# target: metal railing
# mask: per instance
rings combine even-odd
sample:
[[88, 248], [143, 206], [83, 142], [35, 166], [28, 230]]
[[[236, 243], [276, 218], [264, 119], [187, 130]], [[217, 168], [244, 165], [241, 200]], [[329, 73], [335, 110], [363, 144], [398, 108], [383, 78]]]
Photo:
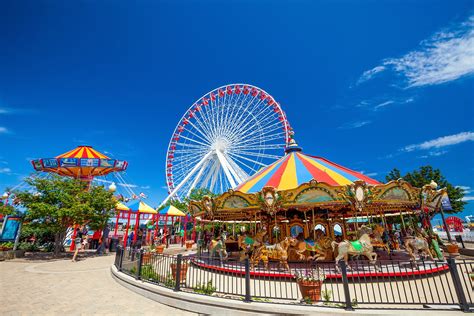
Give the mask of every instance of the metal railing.
[[[378, 261], [375, 266], [364, 260], [349, 261], [349, 268], [342, 260], [336, 269], [335, 262], [315, 262], [291, 263], [291, 273], [278, 269], [277, 263], [271, 262], [268, 270], [256, 269], [252, 270], [248, 259], [241, 261], [230, 258], [224, 262], [204, 255], [196, 256], [169, 255], [130, 250], [119, 248], [116, 253], [115, 264], [118, 270], [143, 281], [167, 287], [177, 291], [184, 291], [252, 302], [253, 301], [286, 304], [312, 304], [349, 310], [356, 308], [398, 308], [413, 309], [431, 307], [451, 309], [455, 307], [467, 312], [474, 307], [473, 281], [474, 277], [474, 260], [449, 258], [445, 261], [417, 261], [413, 263], [409, 261]], [[321, 296], [317, 302], [310, 302], [306, 297], [302, 297], [298, 283], [293, 274], [296, 271], [303, 272], [318, 269], [324, 272], [326, 278], [321, 287]]]

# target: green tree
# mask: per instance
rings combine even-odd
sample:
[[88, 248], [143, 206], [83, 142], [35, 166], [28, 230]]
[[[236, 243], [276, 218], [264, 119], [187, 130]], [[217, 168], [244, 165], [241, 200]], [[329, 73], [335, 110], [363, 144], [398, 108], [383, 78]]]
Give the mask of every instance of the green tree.
[[88, 187], [87, 183], [76, 179], [54, 176], [48, 179], [35, 177], [31, 177], [24, 180], [34, 189], [34, 192], [28, 191], [21, 191], [15, 192], [19, 204], [26, 208], [25, 217], [25, 221], [33, 221], [38, 224], [45, 227], [54, 232], [54, 238], [55, 242], [54, 253], [56, 256], [61, 251], [66, 234], [68, 228], [76, 224], [87, 224], [96, 228], [100, 228], [104, 226], [108, 219], [112, 214], [115, 203], [112, 193], [107, 191], [101, 186], [94, 186]]
[[12, 215], [16, 213], [15, 210], [15, 209], [12, 205], [8, 204], [7, 205], [4, 201], [0, 200], [0, 214], [2, 214], [4, 216], [8, 215]]
[[193, 200], [197, 201], [201, 200], [204, 196], [208, 196], [213, 197], [217, 196], [217, 195], [213, 193], [213, 192], [206, 188], [195, 188], [190, 192], [189, 196], [184, 198], [183, 201], [173, 200], [170, 199], [166, 204], [159, 208], [159, 210], [160, 210], [170, 205], [170, 204], [174, 206], [182, 211], [186, 213], [188, 212], [188, 203]]
[[456, 187], [447, 181], [448, 180], [444, 177], [439, 169], [435, 169], [431, 166], [423, 166], [416, 170], [409, 172], [402, 176], [399, 170], [395, 168], [386, 176], [386, 181], [396, 180], [402, 178], [413, 186], [420, 188], [429, 183], [433, 180], [437, 183], [439, 188], [447, 188], [447, 192], [450, 199], [453, 211], [445, 211], [448, 213], [455, 213], [463, 211], [464, 207], [467, 203], [462, 200], [464, 193], [462, 189]]

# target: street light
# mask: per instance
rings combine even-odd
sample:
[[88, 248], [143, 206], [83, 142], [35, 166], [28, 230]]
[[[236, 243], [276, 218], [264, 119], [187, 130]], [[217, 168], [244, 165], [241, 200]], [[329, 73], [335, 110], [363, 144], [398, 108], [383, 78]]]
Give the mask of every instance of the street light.
[[117, 188], [114, 182], [113, 182], [109, 185], [108, 190], [108, 191], [113, 193], [114, 192], [115, 192]]

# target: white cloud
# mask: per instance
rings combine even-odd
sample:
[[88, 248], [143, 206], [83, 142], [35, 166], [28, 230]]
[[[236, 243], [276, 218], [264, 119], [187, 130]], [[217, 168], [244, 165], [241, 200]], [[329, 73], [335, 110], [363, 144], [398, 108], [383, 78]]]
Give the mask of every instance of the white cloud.
[[357, 83], [358, 84], [359, 84], [371, 79], [377, 74], [385, 70], [387, 68], [384, 66], [377, 66], [372, 69], [365, 71], [359, 79]]
[[362, 127], [371, 123], [371, 121], [359, 121], [355, 122], [349, 123], [343, 125], [338, 128], [342, 129], [351, 129], [358, 128]]
[[471, 187], [467, 186], [456, 186], [456, 188], [458, 188], [462, 189], [462, 190], [464, 194], [468, 194], [472, 192], [472, 191]]
[[474, 141], [474, 132], [463, 132], [453, 135], [445, 136], [441, 137], [428, 141], [419, 144], [415, 144], [409, 145], [403, 148], [403, 151], [410, 152], [416, 150], [425, 150], [433, 148], [440, 148], [457, 144], [469, 141]]
[[7, 128], [3, 127], [0, 126], [0, 134], [4, 134], [9, 133], [9, 130]]
[[374, 110], [378, 110], [378, 109], [389, 105], [395, 103], [395, 101], [391, 100], [387, 101], [386, 101], [379, 104], [374, 107]]
[[145, 190], [152, 188], [148, 185], [144, 186], [139, 187], [142, 189], [146, 189]]
[[11, 112], [6, 108], [0, 108], [0, 114], [7, 114]]
[[464, 196], [462, 199], [462, 201], [467, 201], [465, 202], [470, 201], [474, 201], [474, 196]]
[[390, 69], [406, 78], [408, 87], [415, 87], [440, 84], [455, 80], [474, 73], [474, 16], [470, 16], [468, 20], [454, 27], [444, 29], [434, 34], [429, 38], [421, 42], [419, 49], [410, 52], [399, 58], [392, 58], [384, 60], [382, 64], [374, 68], [363, 73], [358, 82], [359, 83], [369, 80], [377, 73]]
[[11, 173], [11, 169], [6, 167], [2, 168], [0, 168], [0, 174], [9, 174]]

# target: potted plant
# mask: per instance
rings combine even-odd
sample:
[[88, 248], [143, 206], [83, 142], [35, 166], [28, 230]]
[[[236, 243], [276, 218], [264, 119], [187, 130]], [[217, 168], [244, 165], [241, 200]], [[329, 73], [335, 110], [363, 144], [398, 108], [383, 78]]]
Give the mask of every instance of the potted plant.
[[164, 244], [160, 244], [158, 245], [157, 245], [155, 249], [156, 251], [156, 253], [161, 254], [163, 253], [165, 246]]
[[[180, 277], [180, 281], [181, 283], [186, 281], [186, 277], [188, 268], [188, 264], [186, 262], [182, 262], [181, 264]], [[176, 277], [177, 263], [171, 263], [170, 265], [172, 272], [172, 276], [173, 280], [176, 280]]]
[[309, 300], [313, 302], [320, 300], [321, 296], [321, 292], [322, 284], [326, 277], [324, 271], [318, 267], [315, 269], [307, 270], [303, 272], [296, 272], [295, 277], [300, 289], [300, 291], [304, 300]]
[[186, 243], [186, 250], [188, 250], [192, 249], [193, 243], [194, 245], [194, 241], [192, 240], [186, 240], [185, 245]]
[[459, 254], [459, 248], [458, 244], [453, 242], [446, 245], [448, 253], [451, 255], [455, 255]]

